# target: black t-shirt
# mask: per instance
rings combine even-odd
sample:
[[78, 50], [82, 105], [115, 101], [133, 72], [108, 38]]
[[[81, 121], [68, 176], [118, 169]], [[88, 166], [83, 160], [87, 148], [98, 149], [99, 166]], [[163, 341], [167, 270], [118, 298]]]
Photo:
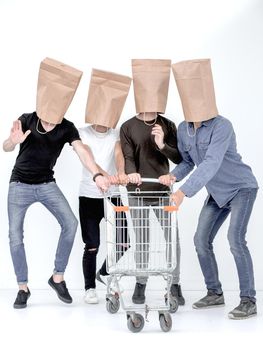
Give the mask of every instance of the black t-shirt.
[[10, 182], [17, 181], [29, 184], [38, 184], [46, 182], [55, 181], [53, 176], [54, 172], [53, 169], [65, 143], [71, 143], [76, 140], [81, 140], [78, 131], [72, 122], [65, 119], [63, 119], [61, 124], [56, 125], [54, 129], [44, 134], [39, 133], [37, 130], [37, 122], [39, 120], [38, 129], [41, 132], [45, 132], [37, 115], [36, 112], [28, 114], [24, 114], [18, 119], [21, 121], [23, 133], [30, 129], [31, 133], [20, 146], [19, 154], [18, 154], [15, 165], [12, 172]]
[[[175, 124], [168, 119], [160, 115], [159, 114], [155, 123], [158, 124], [162, 127], [164, 134], [164, 141], [165, 145], [162, 150], [159, 149], [154, 140], [154, 136], [151, 134], [153, 125], [146, 125], [143, 120], [134, 117], [128, 120], [121, 126], [120, 135], [121, 144], [125, 160], [125, 170], [127, 174], [134, 173], [140, 173], [141, 177], [154, 178], [160, 178], [158, 177], [169, 173], [169, 164], [168, 159], [170, 159], [173, 163], [178, 164], [182, 159], [177, 146], [177, 132]], [[144, 183], [139, 187], [143, 191], [166, 191], [170, 189], [166, 186], [157, 183]], [[128, 190], [132, 191], [139, 186], [135, 185], [128, 185]], [[154, 121], [149, 121], [146, 123], [150, 124]]]

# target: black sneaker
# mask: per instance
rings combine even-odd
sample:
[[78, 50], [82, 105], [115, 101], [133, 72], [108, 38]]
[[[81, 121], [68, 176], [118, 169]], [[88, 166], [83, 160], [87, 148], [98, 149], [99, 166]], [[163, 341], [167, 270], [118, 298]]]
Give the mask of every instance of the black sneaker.
[[248, 299], [249, 300], [241, 300], [240, 304], [234, 309], [230, 312], [228, 313], [228, 317], [231, 319], [241, 320], [242, 319], [246, 319], [257, 315], [257, 310], [256, 303]]
[[181, 287], [179, 284], [172, 284], [170, 290], [172, 297], [175, 297], [177, 300], [179, 305], [185, 305], [185, 300], [182, 294]]
[[69, 304], [72, 303], [72, 298], [70, 295], [66, 286], [66, 282], [64, 281], [58, 283], [54, 282], [53, 277], [52, 275], [48, 281], [48, 284], [54, 289], [57, 294], [58, 298], [62, 301]]
[[15, 309], [19, 309], [26, 308], [27, 306], [27, 301], [29, 298], [31, 294], [29, 290], [29, 288], [27, 292], [23, 290], [19, 290], [15, 301], [13, 305], [13, 306]]
[[132, 302], [135, 304], [143, 304], [145, 301], [145, 292], [146, 284], [142, 284], [137, 282], [135, 286], [135, 289], [132, 298]]

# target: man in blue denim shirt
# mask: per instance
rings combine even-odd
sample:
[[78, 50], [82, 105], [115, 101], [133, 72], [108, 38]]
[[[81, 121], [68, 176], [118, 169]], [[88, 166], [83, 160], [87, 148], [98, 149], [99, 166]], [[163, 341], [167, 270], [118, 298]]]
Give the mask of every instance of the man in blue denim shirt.
[[[231, 251], [234, 257], [238, 273], [241, 303], [227, 315], [232, 319], [243, 319], [257, 315], [256, 305], [253, 266], [251, 257], [245, 239], [248, 223], [257, 193], [258, 185], [250, 167], [243, 163], [236, 149], [236, 138], [231, 122], [224, 117], [217, 115], [217, 111], [213, 97], [213, 86], [210, 60], [195, 60], [177, 63], [173, 65], [173, 69], [184, 110], [185, 121], [180, 124], [178, 130], [178, 147], [183, 160], [172, 172], [170, 179], [179, 181], [186, 177], [193, 169], [197, 167], [186, 182], [172, 195], [172, 199], [179, 207], [185, 197], [193, 197], [204, 185], [208, 192], [208, 196], [201, 211], [197, 228], [194, 239], [196, 249], [208, 292], [206, 296], [193, 304], [193, 308], [200, 309], [224, 305], [224, 299], [221, 284], [219, 280], [217, 264], [213, 250], [213, 241], [219, 229], [231, 212], [228, 236]], [[169, 174], [160, 178], [161, 183], [169, 182]], [[200, 102], [207, 100], [207, 90], [210, 91], [210, 100], [207, 105]], [[188, 85], [185, 91], [182, 86], [188, 80]], [[197, 89], [199, 79], [201, 89]], [[194, 75], [194, 82], [189, 81]], [[210, 74], [210, 82], [206, 80]], [[195, 85], [191, 90], [191, 83]]]

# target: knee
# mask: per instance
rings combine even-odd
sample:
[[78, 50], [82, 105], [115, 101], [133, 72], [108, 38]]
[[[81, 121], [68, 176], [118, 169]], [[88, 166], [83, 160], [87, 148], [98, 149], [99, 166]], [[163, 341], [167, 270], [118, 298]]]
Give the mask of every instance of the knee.
[[205, 253], [205, 252], [207, 248], [207, 244], [202, 236], [203, 235], [198, 234], [198, 232], [197, 232], [194, 237], [194, 243], [196, 250], [198, 254], [202, 254]]
[[76, 217], [73, 214], [72, 216], [68, 218], [66, 222], [63, 224], [66, 226], [64, 226], [70, 236], [75, 236], [75, 234], [77, 230], [78, 225], [78, 221]]
[[236, 236], [228, 234], [228, 236], [227, 236], [230, 247], [230, 249], [231, 253], [235, 256], [239, 256], [244, 249], [246, 249], [246, 241], [245, 239], [239, 240]]
[[88, 245], [85, 245], [84, 250], [85, 254], [92, 255], [97, 255], [98, 251], [98, 247], [95, 248]]
[[14, 228], [12, 229], [10, 226], [9, 233], [9, 243], [11, 247], [19, 246], [19, 245], [23, 244], [23, 237], [24, 239], [23, 233], [23, 229], [22, 231]]

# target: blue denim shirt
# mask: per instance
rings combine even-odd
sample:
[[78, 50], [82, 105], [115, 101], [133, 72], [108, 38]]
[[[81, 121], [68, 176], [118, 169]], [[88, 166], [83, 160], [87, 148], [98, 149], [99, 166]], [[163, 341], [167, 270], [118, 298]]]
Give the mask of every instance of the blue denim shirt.
[[208, 192], [214, 199], [220, 208], [230, 201], [241, 188], [258, 188], [257, 180], [254, 176], [250, 167], [242, 162], [241, 156], [238, 153], [236, 147], [236, 137], [231, 122], [222, 116], [218, 116], [202, 123], [200, 127], [195, 131], [193, 123], [183, 122], [178, 126], [178, 147], [183, 159], [181, 163], [174, 168], [172, 172], [178, 181], [182, 180], [185, 177], [193, 170], [194, 166], [198, 166], [187, 180], [180, 188], [187, 197], [191, 197], [197, 193], [201, 188], [205, 186]]

